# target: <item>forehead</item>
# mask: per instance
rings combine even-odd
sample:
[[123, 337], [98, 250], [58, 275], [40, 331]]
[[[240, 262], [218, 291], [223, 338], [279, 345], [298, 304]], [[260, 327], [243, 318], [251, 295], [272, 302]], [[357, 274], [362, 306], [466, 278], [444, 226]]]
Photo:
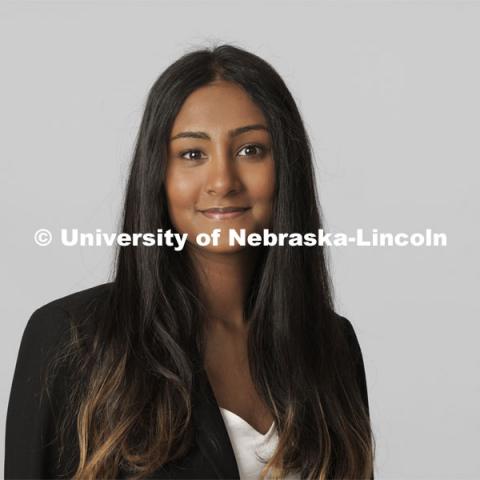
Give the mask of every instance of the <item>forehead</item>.
[[190, 94], [183, 104], [173, 124], [172, 134], [175, 134], [186, 128], [190, 129], [195, 128], [214, 131], [227, 130], [251, 123], [265, 123], [266, 119], [262, 111], [250, 98], [246, 91], [241, 87], [233, 83], [224, 81], [218, 81], [201, 87]]

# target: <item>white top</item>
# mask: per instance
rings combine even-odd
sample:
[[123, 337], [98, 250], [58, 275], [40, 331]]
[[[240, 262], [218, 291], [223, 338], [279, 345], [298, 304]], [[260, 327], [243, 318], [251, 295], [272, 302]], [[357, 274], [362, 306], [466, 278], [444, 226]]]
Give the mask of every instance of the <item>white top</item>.
[[[219, 407], [233, 448], [237, 463], [240, 476], [240, 480], [258, 480], [260, 472], [273, 453], [278, 443], [278, 435], [274, 421], [265, 435], [260, 433], [241, 417], [227, 409]], [[291, 475], [287, 475], [284, 480], [296, 480], [301, 478], [299, 476]], [[263, 456], [265, 463], [261, 462], [257, 455]], [[269, 474], [266, 478], [271, 478]]]

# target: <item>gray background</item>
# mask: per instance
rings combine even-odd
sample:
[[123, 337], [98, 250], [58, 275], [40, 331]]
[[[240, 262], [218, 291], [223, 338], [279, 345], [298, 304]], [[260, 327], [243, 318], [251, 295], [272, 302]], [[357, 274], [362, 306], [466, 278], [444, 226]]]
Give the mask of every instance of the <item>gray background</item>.
[[49, 301], [108, 280], [113, 251], [107, 247], [67, 248], [55, 243], [45, 249], [34, 245], [33, 234], [38, 228], [116, 231], [128, 166], [148, 89], [164, 68], [187, 50], [226, 41], [253, 51], [271, 63], [285, 79], [299, 105], [314, 148], [320, 195], [328, 230], [354, 232], [357, 227], [393, 232], [417, 232], [428, 228], [448, 234], [447, 248], [331, 248], [337, 310], [352, 321], [362, 347], [367, 375], [373, 427], [377, 443], [376, 476], [380, 479], [463, 479], [480, 477], [479, 437], [480, 431], [479, 319], [478, 198], [480, 103], [480, 4], [476, 2], [256, 2], [4, 2], [0, 4], [1, 87], [0, 92], [2, 237], [0, 285], [2, 294], [0, 425], [3, 432], [9, 392], [21, 335], [32, 311]]

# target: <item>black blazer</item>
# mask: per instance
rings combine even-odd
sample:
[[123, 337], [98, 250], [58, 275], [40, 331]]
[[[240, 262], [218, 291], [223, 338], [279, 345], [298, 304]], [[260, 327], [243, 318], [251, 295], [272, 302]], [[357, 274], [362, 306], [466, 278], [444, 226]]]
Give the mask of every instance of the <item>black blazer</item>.
[[[71, 478], [73, 472], [64, 462], [56, 466], [55, 459], [58, 449], [54, 433], [55, 422], [66, 395], [66, 376], [60, 372], [53, 385], [52, 403], [45, 397], [40, 401], [39, 395], [44, 367], [57, 346], [65, 339], [69, 329], [69, 319], [73, 313], [84, 312], [87, 306], [99, 298], [105, 297], [113, 283], [105, 283], [53, 301], [35, 310], [28, 322], [21, 341], [12, 384], [7, 412], [5, 456], [5, 479]], [[193, 397], [193, 419], [196, 431], [194, 446], [186, 456], [161, 468], [151, 478], [168, 479], [239, 479], [239, 473], [235, 457], [223, 419], [207, 376], [204, 371], [196, 381]], [[357, 359], [357, 375], [368, 412], [367, 389], [362, 354], [351, 323], [345, 317], [341, 317]], [[64, 458], [77, 458], [78, 442], [73, 430], [69, 435]]]

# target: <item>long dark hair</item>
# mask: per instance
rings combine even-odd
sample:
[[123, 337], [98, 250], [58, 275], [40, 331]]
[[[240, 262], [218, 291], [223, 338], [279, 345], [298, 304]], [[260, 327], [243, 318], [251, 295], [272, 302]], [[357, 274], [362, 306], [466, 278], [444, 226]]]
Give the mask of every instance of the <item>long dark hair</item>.
[[[132, 479], [145, 477], [167, 462], [179, 458], [188, 451], [193, 438], [191, 393], [195, 376], [201, 367], [204, 342], [200, 325], [207, 312], [200, 300], [198, 278], [186, 249], [177, 253], [169, 247], [119, 246], [109, 301], [88, 342], [79, 335], [73, 337], [69, 351], [76, 359], [76, 370], [85, 377], [72, 386], [70, 418], [75, 418], [80, 454], [74, 478], [114, 478], [122, 468]], [[262, 472], [281, 479], [289, 470], [301, 471], [302, 478], [316, 479], [339, 478], [371, 478], [373, 470], [373, 435], [370, 427], [368, 407], [362, 394], [340, 317], [334, 313], [331, 282], [324, 249], [320, 247], [262, 247], [245, 305], [249, 326], [248, 349], [251, 374], [255, 387], [274, 417], [279, 433], [278, 447]], [[323, 226], [315, 183], [310, 143], [294, 99], [278, 73], [263, 59], [236, 46], [226, 44], [187, 53], [168, 67], [154, 83], [148, 95], [131, 165], [122, 218], [122, 232], [129, 233], [175, 230], [169, 219], [164, 183], [169, 138], [174, 120], [187, 95], [218, 78], [240, 85], [263, 111], [271, 134], [276, 179], [271, 232], [316, 232]]]

